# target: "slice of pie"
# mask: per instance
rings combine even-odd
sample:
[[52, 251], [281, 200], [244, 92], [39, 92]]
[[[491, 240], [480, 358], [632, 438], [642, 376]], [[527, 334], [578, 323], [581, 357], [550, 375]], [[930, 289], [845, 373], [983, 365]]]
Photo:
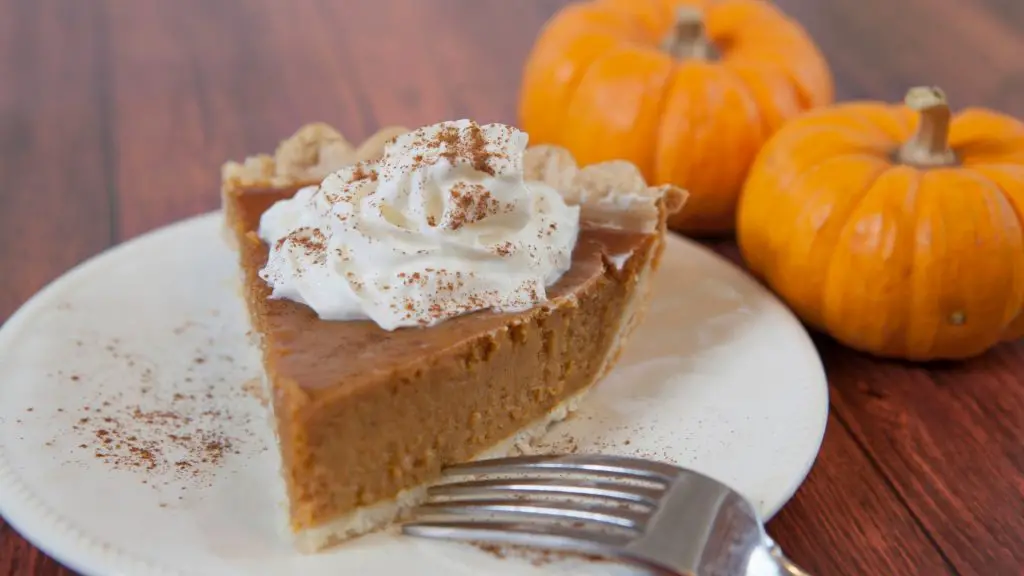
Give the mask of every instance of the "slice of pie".
[[643, 316], [664, 241], [666, 217], [680, 209], [686, 194], [673, 186], [648, 187], [633, 164], [611, 161], [579, 169], [567, 150], [549, 146], [528, 147], [522, 161], [527, 181], [541, 181], [560, 191], [567, 203], [580, 206], [580, 228], [568, 271], [547, 292], [547, 300], [527, 310], [513, 313], [477, 312], [452, 318], [430, 327], [384, 330], [372, 321], [325, 321], [307, 306], [288, 299], [271, 298], [271, 289], [260, 274], [271, 250], [257, 235], [261, 216], [271, 206], [342, 167], [381, 156], [386, 142], [406, 130], [391, 127], [355, 148], [328, 125], [307, 125], [279, 146], [274, 156], [260, 155], [223, 166], [223, 204], [228, 234], [239, 253], [246, 301], [254, 334], [258, 335], [289, 501], [290, 524], [299, 549], [309, 553], [389, 524], [422, 499], [427, 484], [437, 479], [444, 464], [516, 452], [573, 412], [588, 389], [613, 367], [626, 341]]

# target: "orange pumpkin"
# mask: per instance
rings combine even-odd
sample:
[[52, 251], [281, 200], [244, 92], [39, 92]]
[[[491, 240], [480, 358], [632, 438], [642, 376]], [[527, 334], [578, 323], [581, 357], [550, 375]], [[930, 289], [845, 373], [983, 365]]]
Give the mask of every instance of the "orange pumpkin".
[[567, 6], [545, 25], [525, 65], [519, 109], [521, 126], [530, 134], [531, 143], [557, 144], [568, 148], [582, 165], [619, 158], [635, 162], [649, 182], [670, 183], [686, 188], [691, 194], [687, 209], [669, 224], [675, 229], [696, 235], [734, 231], [736, 201], [751, 162], [766, 139], [788, 119], [809, 108], [830, 103], [833, 97], [832, 79], [824, 59], [802, 28], [764, 0], [596, 0]]
[[851, 103], [811, 112], [789, 123], [767, 143], [753, 166], [738, 208], [737, 238], [745, 260], [803, 319], [851, 347], [882, 356], [918, 360], [963, 358], [977, 355], [1001, 341], [1024, 337], [1024, 122], [983, 109], [967, 109], [953, 118], [942, 91], [932, 88], [912, 88], [903, 107], [875, 103]]

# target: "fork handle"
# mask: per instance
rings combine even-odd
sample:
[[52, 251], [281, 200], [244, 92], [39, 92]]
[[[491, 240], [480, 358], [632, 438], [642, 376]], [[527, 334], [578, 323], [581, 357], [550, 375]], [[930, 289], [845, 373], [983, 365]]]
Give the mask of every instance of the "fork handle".
[[773, 543], [770, 551], [772, 556], [776, 561], [780, 569], [780, 574], [787, 576], [809, 576], [811, 575], [797, 565], [786, 556], [778, 545]]

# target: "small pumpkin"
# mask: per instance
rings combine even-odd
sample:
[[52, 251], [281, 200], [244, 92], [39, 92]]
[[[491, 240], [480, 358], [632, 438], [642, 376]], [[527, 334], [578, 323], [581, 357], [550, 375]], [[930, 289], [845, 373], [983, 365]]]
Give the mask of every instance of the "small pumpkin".
[[832, 102], [833, 82], [824, 58], [804, 30], [765, 0], [597, 0], [569, 5], [550, 19], [540, 34], [525, 65], [520, 98], [520, 123], [534, 144], [555, 144], [568, 148], [582, 165], [620, 158], [635, 163], [649, 182], [674, 184], [690, 191], [690, 204], [670, 224], [674, 229], [697, 235], [733, 232], [736, 201], [751, 162], [766, 139], [787, 120], [805, 110]]
[[807, 322], [853, 348], [883, 356], [914, 360], [959, 359], [978, 355], [999, 342], [1024, 337], [1024, 122], [984, 109], [967, 109], [953, 117], [942, 90], [916, 87], [908, 92], [903, 107], [874, 102], [849, 103], [808, 113], [786, 125], [766, 144], [753, 166], [738, 208], [737, 240], [747, 264]]

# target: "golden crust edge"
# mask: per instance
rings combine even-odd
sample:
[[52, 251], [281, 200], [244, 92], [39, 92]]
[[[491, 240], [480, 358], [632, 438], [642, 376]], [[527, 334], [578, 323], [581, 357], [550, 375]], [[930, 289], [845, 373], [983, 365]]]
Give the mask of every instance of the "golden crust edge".
[[[663, 233], [665, 221], [683, 207], [688, 195], [686, 191], [673, 185], [649, 186], [636, 165], [624, 160], [613, 160], [581, 167], [567, 148], [545, 144], [528, 147], [524, 155], [523, 167], [526, 180], [543, 182], [559, 191], [569, 204], [581, 206], [581, 219], [591, 224], [642, 233]], [[240, 162], [228, 160], [221, 168], [223, 201], [233, 192], [255, 187], [283, 187], [319, 181], [334, 171], [359, 162], [380, 158], [388, 142], [410, 130], [401, 126], [388, 126], [376, 132], [356, 147], [338, 131], [326, 123], [317, 122], [303, 125], [292, 135], [279, 143], [273, 154], [255, 154]]]

